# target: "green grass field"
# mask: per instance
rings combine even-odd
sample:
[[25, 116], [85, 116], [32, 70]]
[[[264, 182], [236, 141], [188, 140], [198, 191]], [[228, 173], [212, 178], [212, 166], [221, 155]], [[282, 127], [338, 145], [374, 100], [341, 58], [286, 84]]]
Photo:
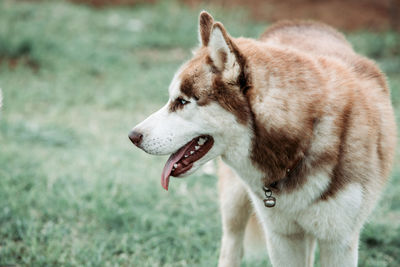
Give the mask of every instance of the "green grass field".
[[[127, 137], [130, 128], [161, 106], [167, 99], [167, 88], [174, 72], [183, 61], [190, 58], [191, 48], [197, 45], [197, 18], [199, 10], [188, 9], [175, 2], [164, 2], [151, 6], [99, 9], [57, 1], [34, 3], [3, 0], [0, 5], [0, 86], [3, 90], [4, 104], [0, 122], [0, 265], [25, 266], [216, 266], [221, 233], [217, 199], [216, 180], [214, 176], [198, 174], [186, 179], [172, 181], [169, 192], [164, 191], [160, 184], [160, 175], [166, 157], [154, 157], [134, 148]], [[360, 251], [360, 266], [400, 266], [400, 169], [397, 158], [391, 181], [363, 233]], [[359, 32], [347, 34], [356, 50], [375, 59], [388, 75], [397, 112], [400, 112], [400, 35], [389, 32], [379, 33]], [[251, 21], [244, 11], [233, 10], [229, 11], [208, 7], [215, 17], [222, 20], [233, 36], [257, 37], [266, 26]], [[267, 260], [261, 262], [246, 260], [242, 266], [267, 266]]]

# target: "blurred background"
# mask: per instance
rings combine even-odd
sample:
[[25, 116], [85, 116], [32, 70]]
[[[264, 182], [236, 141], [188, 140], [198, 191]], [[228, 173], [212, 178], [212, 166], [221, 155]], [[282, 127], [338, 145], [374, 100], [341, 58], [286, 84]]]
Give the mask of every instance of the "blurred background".
[[[123, 0], [23, 1], [1, 0], [0, 5], [0, 83], [4, 96], [0, 125], [0, 266], [216, 266], [221, 234], [216, 185], [217, 180], [212, 172], [204, 173], [199, 172], [186, 179], [172, 179], [169, 193], [160, 187], [160, 174], [166, 158], [147, 155], [132, 145], [126, 136], [132, 127], [167, 101], [167, 88], [176, 68], [191, 56], [191, 49], [197, 45], [197, 22], [199, 11], [206, 8], [218, 20], [222, 21], [232, 36], [258, 37], [269, 24], [280, 19], [304, 18], [319, 20], [337, 27], [345, 33], [357, 52], [374, 59], [388, 76], [397, 115], [400, 111], [400, 0], [277, 0], [155, 1]], [[397, 158], [390, 182], [361, 237], [359, 266], [400, 266], [400, 169]], [[265, 256], [260, 258], [246, 258], [242, 266], [269, 266]]]

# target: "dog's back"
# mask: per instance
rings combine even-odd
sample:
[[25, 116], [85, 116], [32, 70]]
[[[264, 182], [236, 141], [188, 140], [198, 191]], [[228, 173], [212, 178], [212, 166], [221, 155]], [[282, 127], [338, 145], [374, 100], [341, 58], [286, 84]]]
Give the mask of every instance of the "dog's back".
[[270, 26], [261, 36], [259, 39], [269, 44], [281, 47], [286, 47], [315, 55], [328, 56], [336, 57], [345, 60], [346, 57], [355, 55], [351, 45], [342, 34], [329, 26], [321, 23], [306, 21], [283, 21]]
[[374, 62], [355, 53], [351, 45], [346, 39], [344, 35], [333, 28], [327, 25], [321, 23], [309, 21], [283, 21], [275, 24], [270, 27], [261, 35], [260, 40], [265, 42], [270, 45], [277, 46], [281, 48], [285, 47], [315, 56], [334, 58], [341, 61], [352, 68], [354, 73], [361, 78], [376, 84], [380, 88], [388, 92], [389, 90], [384, 76]]

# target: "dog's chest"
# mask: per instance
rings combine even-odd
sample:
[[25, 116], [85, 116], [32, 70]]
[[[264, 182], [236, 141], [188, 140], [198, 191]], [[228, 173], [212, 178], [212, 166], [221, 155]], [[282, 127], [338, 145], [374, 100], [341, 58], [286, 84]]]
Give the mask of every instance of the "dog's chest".
[[265, 207], [260, 195], [250, 191], [249, 193], [254, 205], [256, 212], [262, 223], [265, 231], [272, 231], [286, 235], [295, 234], [306, 232], [322, 239], [346, 238], [346, 236], [352, 228], [351, 222], [359, 215], [362, 199], [362, 190], [360, 184], [350, 184], [341, 192], [334, 197], [328, 200], [321, 200], [320, 197], [329, 185], [330, 179], [328, 175], [322, 173], [308, 177], [307, 183], [297, 190], [289, 193], [284, 193], [276, 195], [276, 206], [272, 208]]

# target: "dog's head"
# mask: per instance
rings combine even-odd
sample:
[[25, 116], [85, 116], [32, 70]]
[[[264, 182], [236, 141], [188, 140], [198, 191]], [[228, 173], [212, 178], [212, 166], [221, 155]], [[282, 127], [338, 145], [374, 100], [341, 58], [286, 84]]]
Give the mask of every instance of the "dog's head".
[[203, 11], [199, 18], [199, 31], [200, 47], [195, 51], [192, 59], [180, 67], [176, 73], [169, 87], [169, 100], [166, 105], [135, 127], [128, 136], [134, 144], [148, 153], [156, 155], [172, 154], [168, 160], [162, 173], [162, 186], [168, 190], [169, 176], [181, 177], [192, 173], [206, 162], [226, 152], [228, 148], [240, 145], [238, 140], [243, 133], [236, 130], [241, 127], [248, 126], [250, 113], [245, 95], [249, 85], [249, 78], [246, 72], [246, 61], [233, 40], [228, 34], [222, 24], [214, 21], [211, 15]]

